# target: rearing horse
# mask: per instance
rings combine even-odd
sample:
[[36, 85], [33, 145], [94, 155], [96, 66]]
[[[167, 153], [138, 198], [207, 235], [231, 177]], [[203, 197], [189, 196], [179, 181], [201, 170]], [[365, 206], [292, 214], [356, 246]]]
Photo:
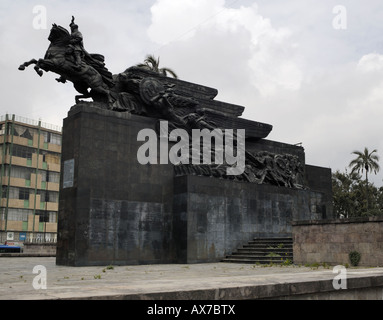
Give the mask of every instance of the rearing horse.
[[[56, 80], [63, 83], [67, 80], [73, 82], [75, 89], [82, 94], [75, 97], [77, 104], [80, 98], [93, 98], [94, 101], [113, 102], [110, 93], [110, 87], [113, 86], [111, 73], [104, 67], [102, 56], [89, 54], [84, 50], [84, 58], [79, 69], [69, 51], [69, 46], [71, 37], [68, 31], [63, 27], [53, 24], [48, 39], [51, 43], [43, 59], [33, 59], [20, 65], [18, 69], [23, 70], [31, 64], [35, 64], [34, 68], [40, 77], [43, 75], [43, 70], [47, 72], [51, 71], [60, 75]], [[92, 90], [88, 91], [89, 87]]]

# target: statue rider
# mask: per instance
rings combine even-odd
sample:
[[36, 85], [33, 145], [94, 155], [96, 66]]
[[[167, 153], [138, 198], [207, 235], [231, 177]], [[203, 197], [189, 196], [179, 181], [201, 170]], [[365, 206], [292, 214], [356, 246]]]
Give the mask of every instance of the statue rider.
[[83, 41], [83, 37], [81, 33], [78, 29], [78, 25], [74, 23], [74, 18], [72, 15], [72, 20], [69, 26], [70, 26], [71, 30], [71, 35], [69, 48], [70, 48], [72, 53], [75, 60], [75, 68], [78, 70], [82, 69], [81, 68], [81, 64], [84, 53]]

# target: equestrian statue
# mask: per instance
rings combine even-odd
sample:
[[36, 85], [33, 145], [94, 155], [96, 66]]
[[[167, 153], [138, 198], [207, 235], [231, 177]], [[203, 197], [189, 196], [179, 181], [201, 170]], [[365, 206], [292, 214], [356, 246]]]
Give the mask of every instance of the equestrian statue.
[[84, 48], [82, 35], [74, 21], [73, 15], [70, 25], [71, 34], [64, 28], [55, 24], [52, 27], [48, 39], [51, 43], [43, 59], [33, 59], [19, 66], [19, 70], [23, 70], [30, 65], [35, 64], [34, 68], [40, 77], [43, 75], [43, 70], [47, 72], [50, 71], [61, 75], [56, 80], [63, 83], [69, 81], [73, 82], [75, 89], [82, 95], [76, 96], [76, 103], [81, 98], [93, 98], [94, 101], [99, 101], [112, 102], [110, 91], [114, 85], [113, 76], [105, 66], [104, 57], [99, 54], [89, 54]]

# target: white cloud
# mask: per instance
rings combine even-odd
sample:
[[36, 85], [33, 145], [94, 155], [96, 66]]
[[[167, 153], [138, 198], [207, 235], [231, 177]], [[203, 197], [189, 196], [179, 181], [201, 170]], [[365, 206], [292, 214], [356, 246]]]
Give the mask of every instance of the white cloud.
[[[291, 32], [286, 28], [274, 28], [268, 19], [259, 14], [258, 7], [255, 3], [247, 7], [242, 6], [236, 9], [226, 7], [225, 1], [217, 0], [179, 1], [175, 2], [170, 0], [157, 0], [151, 9], [152, 15], [152, 23], [148, 31], [150, 38], [155, 42], [168, 46], [160, 51], [172, 56], [172, 62], [182, 59], [176, 58], [177, 54], [185, 60], [193, 59], [197, 66], [202, 63], [201, 73], [215, 72], [214, 78], [229, 77], [235, 82], [241, 82], [245, 85], [249, 84], [262, 95], [273, 95], [280, 89], [295, 90], [299, 89], [302, 79], [302, 73], [300, 69], [298, 48], [292, 43], [290, 38]], [[220, 68], [215, 69], [210, 66], [219, 64]], [[189, 75], [191, 70], [185, 70]]]
[[375, 53], [365, 54], [359, 61], [358, 64], [358, 69], [363, 72], [368, 72], [379, 71], [383, 70], [383, 55]]
[[[356, 63], [337, 67], [324, 73], [320, 76], [304, 84], [299, 94], [300, 98], [299, 102], [301, 114], [294, 124], [300, 126], [301, 132], [295, 131], [294, 136], [297, 140], [300, 134], [306, 150], [306, 158], [309, 163], [317, 163], [327, 167], [331, 167], [334, 171], [338, 169], [342, 171], [347, 167], [352, 158], [351, 152], [355, 150], [363, 150], [365, 146], [371, 150], [378, 149], [378, 154], [383, 155], [383, 141], [381, 133], [383, 118], [383, 61], [382, 56], [373, 53], [364, 55]], [[371, 177], [377, 186], [382, 185], [382, 172], [376, 176]], [[287, 130], [287, 127], [281, 124], [281, 131]], [[306, 102], [306, 113], [302, 108]]]
[[151, 39], [155, 42], [163, 45], [176, 40], [186, 41], [195, 35], [197, 28], [208, 22], [217, 14], [221, 11], [225, 1], [223, 0], [212, 0], [208, 1], [204, 0], [185, 0], [181, 1], [165, 0], [157, 0], [155, 4], [152, 5], [150, 10], [152, 14], [152, 23], [148, 29], [148, 33]]

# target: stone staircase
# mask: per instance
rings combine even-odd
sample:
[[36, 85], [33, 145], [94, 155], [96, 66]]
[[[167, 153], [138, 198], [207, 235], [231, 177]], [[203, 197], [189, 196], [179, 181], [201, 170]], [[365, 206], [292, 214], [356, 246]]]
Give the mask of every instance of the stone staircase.
[[289, 263], [287, 262], [293, 263], [293, 243], [292, 238], [255, 238], [242, 247], [237, 249], [237, 251], [227, 256], [221, 261], [224, 262], [240, 263], [263, 264], [269, 264], [271, 263], [276, 264]]

